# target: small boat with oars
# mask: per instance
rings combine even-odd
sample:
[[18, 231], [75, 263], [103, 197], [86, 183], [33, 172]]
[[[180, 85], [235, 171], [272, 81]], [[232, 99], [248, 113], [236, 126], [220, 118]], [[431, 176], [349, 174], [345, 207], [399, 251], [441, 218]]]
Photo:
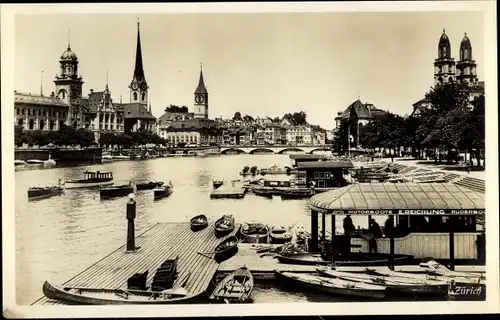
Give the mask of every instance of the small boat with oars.
[[170, 181], [168, 185], [163, 185], [159, 187], [154, 188], [153, 191], [154, 196], [154, 200], [158, 200], [169, 196], [173, 193], [173, 186], [171, 182]]
[[337, 278], [331, 278], [319, 276], [311, 274], [300, 274], [275, 270], [277, 280], [292, 287], [299, 286], [316, 291], [324, 292], [329, 294], [350, 297], [373, 299], [383, 299], [386, 295], [386, 287], [381, 285], [376, 285], [359, 282], [349, 281]]
[[49, 198], [50, 197], [64, 193], [64, 189], [62, 185], [61, 186], [61, 182], [59, 179], [59, 185], [40, 187], [30, 187], [28, 190], [28, 200], [31, 201]]
[[84, 171], [84, 179], [78, 179], [68, 180], [64, 182], [66, 189], [81, 188], [99, 187], [113, 184], [113, 176], [112, 172], [108, 171]]
[[151, 288], [154, 291], [161, 291], [172, 288], [174, 282], [177, 275], [177, 268], [179, 259], [178, 255], [175, 259], [168, 259], [163, 262], [157, 270], [154, 276], [152, 281]]
[[214, 260], [218, 263], [220, 263], [234, 256], [238, 251], [238, 244], [239, 242], [236, 236], [230, 236], [217, 245], [214, 250]]
[[[349, 260], [336, 260], [335, 263], [338, 266], [387, 266], [389, 263], [389, 254], [361, 252], [351, 252], [349, 256]], [[300, 253], [296, 254], [278, 254], [276, 257], [280, 263], [302, 265], [330, 265], [331, 261], [324, 258], [322, 254], [304, 253]], [[393, 262], [395, 265], [409, 263], [413, 260], [414, 256], [410, 255], [395, 254], [393, 257]]]
[[164, 182], [158, 181], [141, 181], [135, 183], [137, 190], [150, 190], [155, 188], [160, 187], [164, 184]]
[[249, 243], [267, 243], [269, 235], [269, 228], [268, 226], [258, 222], [246, 222], [242, 227], [240, 232], [244, 242]]
[[243, 303], [250, 302], [254, 286], [254, 279], [249, 269], [245, 265], [225, 277], [216, 287], [208, 299], [214, 302], [235, 303]]
[[216, 189], [223, 185], [224, 182], [222, 178], [218, 178], [220, 179], [214, 179], [213, 182], [213, 188]]
[[31, 165], [43, 165], [44, 163], [44, 161], [43, 160], [35, 159], [28, 159], [30, 160], [26, 160], [26, 164]]
[[215, 222], [214, 233], [215, 231], [215, 236], [218, 238], [222, 237], [228, 234], [234, 230], [235, 226], [235, 220], [233, 216], [231, 215], [223, 215], [222, 217]]
[[348, 281], [360, 282], [370, 284], [387, 286], [387, 294], [398, 294], [421, 295], [444, 296], [447, 294], [449, 285], [444, 281], [438, 281], [430, 279], [413, 279], [390, 276], [379, 276], [362, 273], [346, 272], [336, 271], [328, 267], [317, 268], [318, 273], [323, 276], [342, 279]]
[[291, 231], [286, 229], [282, 226], [273, 226], [270, 231], [270, 235], [271, 243], [276, 244], [283, 244], [291, 241], [293, 237], [293, 235]]
[[134, 187], [133, 185], [130, 181], [128, 184], [105, 186], [101, 187], [99, 191], [100, 193], [100, 197], [103, 198], [108, 198], [125, 196], [131, 194], [129, 193], [134, 193]]
[[190, 220], [190, 226], [191, 230], [195, 232], [198, 231], [205, 229], [208, 225], [208, 220], [206, 216], [206, 215], [201, 214], [194, 217]]

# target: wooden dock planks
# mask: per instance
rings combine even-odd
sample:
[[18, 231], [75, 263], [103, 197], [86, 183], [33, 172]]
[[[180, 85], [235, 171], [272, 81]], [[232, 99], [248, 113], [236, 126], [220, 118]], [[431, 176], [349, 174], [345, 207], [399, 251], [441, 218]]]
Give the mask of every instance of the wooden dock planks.
[[243, 182], [240, 181], [230, 182], [225, 181], [220, 187], [212, 191], [210, 195], [210, 198], [214, 199], [223, 198], [231, 198], [240, 199], [244, 197], [247, 191], [247, 190], [244, 186]]
[[[63, 286], [69, 286], [103, 288], [120, 288], [125, 289], [127, 285], [127, 279], [135, 273], [149, 270], [147, 283], [149, 287], [157, 269], [165, 260], [179, 256], [178, 269], [178, 276], [173, 286], [183, 285], [187, 291], [194, 294], [203, 292], [207, 289], [217, 270], [218, 265], [214, 260], [197, 253], [200, 252], [212, 252], [216, 245], [227, 237], [236, 233], [240, 226], [236, 225], [235, 231], [225, 237], [217, 239], [214, 234], [214, 225], [210, 224], [206, 229], [196, 232], [191, 231], [189, 223], [181, 222], [177, 223], [160, 223], [155, 225], [136, 238], [136, 246], [141, 248], [133, 253], [127, 253], [125, 244], [64, 283]], [[50, 300], [42, 296], [31, 305], [59, 305], [63, 302]]]

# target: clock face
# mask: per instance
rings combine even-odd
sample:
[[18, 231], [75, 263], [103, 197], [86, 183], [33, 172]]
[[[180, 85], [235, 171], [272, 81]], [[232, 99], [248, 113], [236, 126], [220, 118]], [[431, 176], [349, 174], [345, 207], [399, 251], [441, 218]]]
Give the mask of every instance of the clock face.
[[141, 89], [142, 91], [146, 91], [147, 89], [147, 84], [146, 83], [142, 83], [141, 85]]
[[198, 103], [203, 103], [204, 101], [204, 97], [202, 95], [198, 95], [195, 97], [195, 101]]
[[137, 90], [138, 89], [138, 85], [135, 81], [134, 84], [133, 82], [131, 86], [133, 90]]

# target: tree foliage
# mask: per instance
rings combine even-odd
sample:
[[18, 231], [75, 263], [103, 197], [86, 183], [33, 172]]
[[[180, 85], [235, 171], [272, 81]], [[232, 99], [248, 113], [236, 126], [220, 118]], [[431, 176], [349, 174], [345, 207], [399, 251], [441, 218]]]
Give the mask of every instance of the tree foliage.
[[165, 112], [174, 113], [188, 113], [188, 111], [189, 111], [187, 106], [184, 106], [180, 107], [176, 105], [170, 104], [167, 108], [166, 106]]
[[306, 125], [307, 123], [307, 114], [303, 111], [299, 111], [301, 112], [287, 113], [285, 114], [283, 118], [287, 120], [293, 125], [297, 126], [300, 125]]

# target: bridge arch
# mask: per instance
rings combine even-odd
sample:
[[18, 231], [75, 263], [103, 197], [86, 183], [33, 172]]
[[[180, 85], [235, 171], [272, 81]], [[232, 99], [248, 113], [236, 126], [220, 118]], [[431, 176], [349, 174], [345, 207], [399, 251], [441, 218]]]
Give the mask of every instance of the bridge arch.
[[303, 149], [299, 148], [292, 147], [290, 148], [286, 148], [278, 152], [278, 154], [283, 154], [288, 151], [299, 152], [306, 152]]
[[232, 153], [243, 154], [247, 153], [245, 151], [238, 148], [227, 148], [229, 149], [225, 149], [221, 151], [221, 154], [229, 154], [227, 153], [231, 154]]
[[321, 147], [313, 149], [308, 152], [310, 154], [314, 154], [315, 151], [332, 151], [332, 148], [330, 147], [324, 146], [326, 147]]
[[250, 154], [253, 154], [261, 152], [275, 153], [272, 149], [266, 148], [256, 148], [252, 150], [248, 153]]

